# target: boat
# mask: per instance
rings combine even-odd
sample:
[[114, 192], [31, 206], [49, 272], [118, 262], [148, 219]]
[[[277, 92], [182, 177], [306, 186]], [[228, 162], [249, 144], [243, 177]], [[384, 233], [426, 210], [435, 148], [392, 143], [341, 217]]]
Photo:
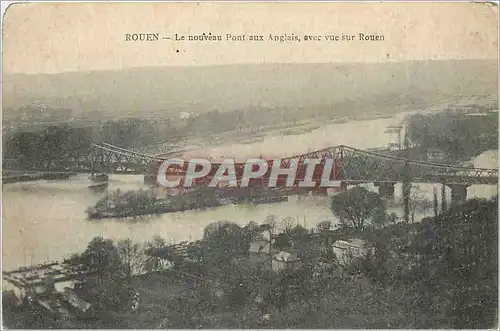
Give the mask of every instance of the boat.
[[103, 182], [105, 183], [93, 184], [87, 187], [92, 191], [95, 192], [103, 192], [107, 189], [109, 184], [107, 182]]
[[93, 174], [89, 177], [92, 181], [97, 182], [104, 182], [108, 180], [109, 178], [110, 177], [106, 174]]

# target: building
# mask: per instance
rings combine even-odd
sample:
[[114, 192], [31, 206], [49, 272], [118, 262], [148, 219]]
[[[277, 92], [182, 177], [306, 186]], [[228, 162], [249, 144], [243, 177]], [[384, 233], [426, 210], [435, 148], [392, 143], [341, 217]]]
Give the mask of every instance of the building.
[[23, 267], [13, 271], [3, 271], [3, 278], [6, 282], [5, 287], [12, 290], [17, 300], [17, 304], [20, 305], [26, 300], [31, 301], [41, 296], [45, 296], [51, 293], [60, 293], [69, 288], [74, 288], [77, 282], [76, 279], [82, 272], [82, 266], [76, 266], [66, 265], [55, 262], [27, 267]]
[[272, 270], [278, 272], [285, 270], [293, 270], [298, 269], [301, 265], [301, 261], [297, 253], [281, 251], [272, 258]]
[[362, 257], [369, 253], [371, 249], [364, 240], [354, 238], [346, 241], [344, 240], [339, 240], [335, 242], [332, 246], [332, 250], [336, 257], [338, 261], [342, 265], [348, 265], [354, 259]]

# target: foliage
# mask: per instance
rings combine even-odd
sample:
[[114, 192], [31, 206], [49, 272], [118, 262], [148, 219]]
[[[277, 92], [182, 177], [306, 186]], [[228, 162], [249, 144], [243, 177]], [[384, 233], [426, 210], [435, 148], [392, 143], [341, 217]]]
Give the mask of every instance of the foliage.
[[296, 222], [297, 221], [293, 218], [288, 216], [289, 217], [284, 217], [281, 221], [281, 225], [282, 229], [286, 234], [291, 235], [292, 230]]
[[291, 245], [290, 236], [287, 234], [283, 232], [282, 232], [275, 236], [273, 244], [273, 247], [278, 250], [284, 250], [288, 249]]
[[143, 253], [140, 245], [136, 243], [133, 243], [131, 239], [127, 238], [119, 241], [117, 247], [121, 262], [122, 262], [124, 271], [127, 278], [130, 281], [134, 275], [141, 273], [144, 267]]
[[128, 240], [120, 242], [117, 248], [112, 240], [100, 237], [96, 237], [90, 241], [85, 251], [79, 256], [74, 256], [68, 261], [73, 263], [77, 262], [82, 263], [87, 272], [87, 276], [83, 280], [75, 289], [79, 292], [83, 299], [91, 303], [98, 314], [111, 310], [119, 310], [124, 308], [130, 303], [132, 290], [123, 280], [126, 276], [131, 277], [132, 267], [139, 261], [134, 261], [139, 255], [139, 248]]
[[[413, 190], [411, 196], [410, 195], [409, 205], [411, 218], [411, 222], [414, 223], [415, 221], [415, 216], [416, 212], [420, 212], [425, 214], [428, 210], [432, 209], [432, 202], [429, 200], [424, 198], [417, 190]], [[415, 189], [419, 189], [418, 185], [417, 184], [414, 188]]]
[[416, 302], [412, 309], [418, 309], [418, 314], [428, 317], [417, 322], [418, 327], [429, 328], [488, 328], [494, 326], [497, 306], [498, 282], [498, 206], [496, 197], [490, 200], [480, 199], [468, 200], [465, 204], [451, 209], [437, 217], [424, 219], [421, 223], [411, 224], [398, 223], [386, 228], [377, 230], [371, 237], [376, 251], [364, 261], [364, 272], [371, 278], [387, 286], [400, 288], [409, 295], [408, 301]]
[[250, 239], [243, 229], [234, 223], [226, 222], [211, 224], [205, 230], [204, 236], [201, 245], [203, 256], [203, 260], [210, 265], [215, 265], [226, 264], [231, 261], [234, 257], [245, 255], [248, 251], [250, 242]]
[[78, 290], [86, 301], [91, 302], [98, 315], [104, 315], [100, 317], [106, 317], [108, 311], [118, 311], [129, 308], [134, 290], [125, 282], [114, 279], [107, 279], [104, 281], [100, 282], [93, 278], [90, 278], [85, 281]]
[[408, 118], [408, 139], [412, 147], [423, 147], [425, 150], [437, 148], [442, 150], [446, 153], [448, 158], [454, 160], [469, 159], [480, 154], [485, 150], [498, 148], [498, 122], [496, 113], [491, 113], [486, 116], [465, 116], [467, 114], [450, 111], [430, 114], [415, 114]]
[[342, 192], [333, 197], [332, 200], [331, 208], [333, 212], [340, 220], [340, 225], [343, 227], [351, 227], [358, 230], [363, 230], [367, 221], [373, 221], [375, 217], [379, 217], [380, 213], [385, 212], [385, 206], [380, 196], [376, 193], [369, 191], [363, 187], [357, 186], [347, 191]]
[[122, 276], [122, 268], [120, 258], [117, 247], [114, 244], [112, 240], [99, 237], [92, 239], [88, 245], [86, 250], [82, 253], [81, 258], [82, 263], [86, 266], [89, 274], [96, 274], [99, 279], [101, 280], [105, 278], [113, 278]]
[[330, 221], [324, 221], [317, 224], [316, 227], [318, 231], [322, 237], [322, 239], [326, 248], [329, 248], [331, 243], [330, 240], [331, 237], [330, 230], [332, 226], [332, 222]]
[[[426, 276], [421, 280], [428, 290], [423, 293], [436, 295], [436, 289], [440, 300], [446, 299], [450, 301], [449, 309], [443, 313], [445, 317], [450, 317], [452, 328], [484, 328], [491, 327], [496, 314], [498, 290], [498, 203], [496, 197], [489, 201], [482, 199], [473, 199], [440, 215], [426, 226], [426, 230], [419, 232], [410, 251], [426, 255], [425, 263], [417, 265], [416, 272]], [[431, 302], [430, 308], [436, 311], [440, 311], [442, 302]], [[437, 289], [433, 286], [437, 281], [441, 284]], [[428, 299], [428, 295], [423, 298]]]
[[162, 262], [169, 261], [174, 263], [174, 265], [178, 266], [182, 263], [182, 259], [179, 255], [175, 253], [171, 246], [168, 246], [165, 240], [159, 236], [155, 236], [152, 241], [148, 242], [144, 250], [144, 254], [146, 255], [146, 269], [149, 271], [160, 270], [162, 267]]
[[[33, 166], [40, 166], [54, 160], [71, 157], [88, 156], [91, 141], [102, 141], [125, 148], [136, 149], [140, 147], [163, 142], [182, 135], [179, 130], [172, 126], [168, 121], [164, 123], [160, 121], [135, 118], [124, 118], [117, 120], [110, 120], [100, 124], [96, 122], [86, 127], [73, 127], [69, 124], [55, 125], [45, 125], [41, 121], [42, 127], [29, 127], [14, 131], [3, 137], [3, 158], [16, 159], [16, 167], [27, 169]], [[55, 162], [55, 168], [63, 167]], [[37, 112], [34, 108], [31, 113]]]
[[24, 169], [28, 169], [32, 166], [42, 166], [63, 157], [68, 154], [72, 156], [89, 154], [89, 149], [92, 138], [92, 133], [90, 128], [72, 128], [67, 125], [61, 126], [49, 126], [42, 130], [37, 132], [23, 131], [15, 133], [5, 139], [3, 152], [4, 158], [13, 159], [17, 159], [17, 166]]
[[142, 209], [152, 205], [156, 202], [156, 193], [152, 190], [147, 190], [141, 189], [137, 191], [129, 191], [123, 192], [118, 189], [114, 192], [112, 192], [102, 198], [96, 203], [95, 208], [100, 209], [106, 210], [110, 208], [117, 208], [124, 211]]
[[300, 248], [303, 249], [309, 245], [309, 231], [301, 225], [297, 225], [291, 229], [290, 234], [290, 239], [292, 240], [294, 247]]

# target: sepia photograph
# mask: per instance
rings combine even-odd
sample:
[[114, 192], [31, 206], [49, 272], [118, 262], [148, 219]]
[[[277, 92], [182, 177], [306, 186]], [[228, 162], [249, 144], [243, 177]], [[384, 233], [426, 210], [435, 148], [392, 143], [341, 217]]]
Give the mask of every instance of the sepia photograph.
[[2, 4], [2, 314], [2, 327], [6, 329], [498, 329], [498, 4], [485, 2], [95, 2], [34, 2]]

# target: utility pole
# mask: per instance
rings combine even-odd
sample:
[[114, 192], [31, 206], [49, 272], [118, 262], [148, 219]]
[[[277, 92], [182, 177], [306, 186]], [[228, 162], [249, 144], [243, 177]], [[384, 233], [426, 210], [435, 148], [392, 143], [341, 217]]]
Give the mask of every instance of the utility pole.
[[409, 223], [410, 217], [410, 205], [411, 183], [411, 170], [409, 162], [408, 141], [407, 133], [404, 136], [403, 144], [405, 160], [403, 179], [403, 194], [404, 216], [405, 223]]
[[91, 152], [90, 158], [91, 162], [91, 176], [93, 177], [95, 172], [94, 169], [94, 148], [91, 144], [90, 148]]
[[436, 219], [438, 216], [438, 205], [437, 190], [435, 186], [433, 189], [434, 205], [434, 212]]
[[446, 192], [446, 186], [443, 182], [442, 186], [441, 195], [441, 212], [445, 212], [447, 209]]

